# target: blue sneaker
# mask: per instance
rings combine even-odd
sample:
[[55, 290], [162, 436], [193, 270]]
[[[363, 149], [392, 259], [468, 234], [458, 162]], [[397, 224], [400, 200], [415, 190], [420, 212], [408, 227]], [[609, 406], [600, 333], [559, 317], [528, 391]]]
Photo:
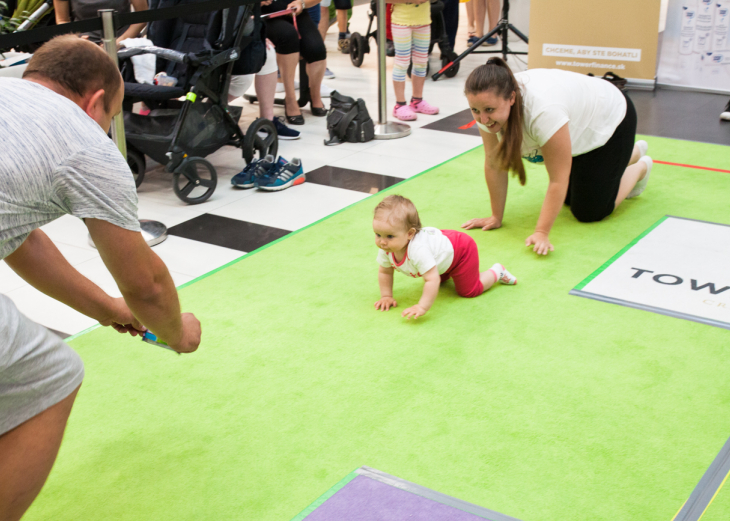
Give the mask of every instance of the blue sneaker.
[[493, 46], [497, 44], [499, 40], [497, 36], [496, 35], [486, 39], [486, 41], [482, 43], [482, 46]]
[[274, 123], [277, 133], [279, 139], [284, 140], [295, 140], [301, 137], [300, 132], [295, 130], [288, 127], [284, 124], [285, 119], [282, 115], [274, 118]]
[[240, 173], [235, 175], [231, 180], [231, 184], [236, 187], [246, 189], [255, 188], [257, 179], [267, 174], [276, 166], [274, 163], [274, 156], [268, 155], [263, 159], [254, 160], [243, 169]]
[[295, 158], [290, 162], [286, 162], [286, 160], [280, 157], [279, 161], [275, 169], [267, 176], [258, 180], [257, 187], [262, 190], [267, 191], [280, 191], [295, 185], [303, 184], [306, 179], [300, 159]]
[[475, 35], [471, 36], [470, 35], [467, 41], [467, 45], [471, 47], [473, 45], [478, 42], [479, 38]]

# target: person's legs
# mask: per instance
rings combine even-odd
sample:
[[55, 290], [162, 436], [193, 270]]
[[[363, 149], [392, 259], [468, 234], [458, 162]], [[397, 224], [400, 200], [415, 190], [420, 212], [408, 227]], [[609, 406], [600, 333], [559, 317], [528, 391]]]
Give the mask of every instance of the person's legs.
[[347, 28], [348, 24], [348, 12], [352, 7], [350, 0], [333, 0], [335, 5], [338, 28], [339, 32], [338, 39], [338, 49], [345, 54], [349, 53], [349, 37]]
[[276, 89], [278, 68], [277, 61], [277, 56], [275, 50], [267, 48], [267, 54], [266, 61], [263, 67], [256, 75], [254, 84], [259, 106], [259, 111], [260, 117], [272, 120], [274, 119], [274, 102]]
[[462, 297], [473, 298], [478, 296], [488, 289], [484, 283], [488, 281], [489, 287], [496, 281], [496, 278], [490, 282], [488, 276], [485, 276], [483, 281], [479, 269], [479, 258], [477, 246], [473, 238], [465, 233], [451, 230], [442, 230], [442, 233], [449, 239], [454, 249], [454, 258], [451, 266], [446, 274], [442, 275], [442, 281], [449, 277], [453, 278], [457, 294]]
[[627, 197], [631, 192], [639, 181], [643, 180], [648, 172], [648, 164], [643, 161], [638, 161], [626, 168], [623, 175], [622, 175], [618, 193], [616, 198], [614, 207], [618, 207]]
[[229, 103], [241, 96], [249, 89], [254, 80], [254, 74], [249, 74], [247, 75], [232, 75], [229, 85], [228, 98]]
[[444, 9], [443, 13], [445, 28], [449, 43], [452, 51], [455, 50], [456, 37], [459, 21], [459, 0], [444, 0]]
[[413, 92], [413, 97], [419, 99], [423, 99], [423, 90], [428, 62], [428, 52], [430, 41], [430, 26], [415, 27], [411, 28], [411, 60], [413, 64], [411, 77]]
[[326, 68], [326, 48], [319, 32], [318, 28], [307, 14], [303, 13], [297, 19], [300, 34], [301, 38], [300, 42], [301, 56], [307, 64], [306, 68], [309, 80], [311, 107], [316, 108], [324, 108], [321, 96], [321, 87]]
[[590, 152], [574, 157], [571, 169], [569, 192], [569, 199], [573, 215], [581, 222], [593, 222], [601, 220], [612, 213], [616, 206], [618, 206], [644, 176], [646, 172], [646, 162], [640, 161], [627, 167], [634, 153], [637, 118], [634, 105], [626, 95], [627, 108], [626, 115], [606, 144]]
[[411, 52], [412, 40], [410, 27], [392, 24], [393, 39], [396, 53], [393, 71], [393, 77], [394, 89], [397, 103], [402, 104], [406, 104], [405, 89], [405, 82], [407, 69], [411, 59]]
[[470, 0], [475, 3], [474, 7], [475, 21], [475, 28], [477, 39], [483, 37], [485, 33], [484, 30], [485, 21], [487, 13], [487, 0]]
[[320, 5], [319, 7], [321, 11], [320, 16], [320, 20], [318, 26], [321, 35], [323, 40], [326, 38], [326, 34], [328, 30], [329, 26], [329, 6]]
[[0, 521], [14, 521], [20, 519], [40, 492], [56, 459], [68, 418], [78, 391], [78, 386], [72, 393], [59, 402], [10, 431], [0, 436]]
[[500, 0], [487, 0], [487, 4], [486, 7], [489, 20], [489, 32], [495, 28], [501, 17], [500, 10]]
[[315, 108], [324, 108], [324, 104], [321, 97], [321, 87], [326, 67], [326, 60], [321, 60], [319, 61], [307, 64], [306, 68], [309, 79], [311, 106]]
[[465, 5], [466, 8], [468, 24], [467, 23], [468, 36], [469, 38], [476, 35], [475, 18], [475, 6], [476, 0], [469, 0]]
[[287, 116], [294, 116], [301, 115], [301, 111], [298, 104], [294, 82], [296, 68], [299, 61], [299, 53], [287, 54], [277, 54], [277, 62], [281, 77], [285, 90], [285, 112]]

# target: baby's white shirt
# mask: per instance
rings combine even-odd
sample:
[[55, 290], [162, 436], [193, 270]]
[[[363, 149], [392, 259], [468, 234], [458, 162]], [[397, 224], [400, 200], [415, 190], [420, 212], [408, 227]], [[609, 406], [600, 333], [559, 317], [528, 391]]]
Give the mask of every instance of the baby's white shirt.
[[446, 272], [451, 266], [454, 256], [454, 249], [452, 243], [439, 229], [431, 227], [423, 227], [408, 244], [405, 257], [401, 262], [397, 263], [392, 253], [388, 253], [379, 249], [377, 261], [381, 267], [392, 268], [414, 278], [421, 277], [436, 265], [440, 275]]

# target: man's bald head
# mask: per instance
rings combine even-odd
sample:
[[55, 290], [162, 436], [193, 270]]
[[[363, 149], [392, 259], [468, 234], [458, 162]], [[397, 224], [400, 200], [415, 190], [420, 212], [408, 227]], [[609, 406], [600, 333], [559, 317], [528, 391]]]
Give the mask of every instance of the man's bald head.
[[89, 93], [104, 89], [103, 103], [106, 111], [111, 110], [113, 101], [123, 84], [117, 65], [111, 59], [100, 47], [75, 35], [63, 35], [52, 39], [35, 52], [23, 74], [23, 79], [32, 79], [51, 82], [59, 87], [69, 95], [83, 98]]

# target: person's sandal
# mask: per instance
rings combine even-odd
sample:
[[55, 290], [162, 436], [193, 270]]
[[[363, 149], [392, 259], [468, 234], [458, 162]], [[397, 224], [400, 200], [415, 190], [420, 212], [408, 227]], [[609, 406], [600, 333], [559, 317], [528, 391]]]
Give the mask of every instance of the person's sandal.
[[289, 124], [296, 125], [304, 125], [305, 122], [302, 114], [291, 116], [285, 113], [286, 119]]

